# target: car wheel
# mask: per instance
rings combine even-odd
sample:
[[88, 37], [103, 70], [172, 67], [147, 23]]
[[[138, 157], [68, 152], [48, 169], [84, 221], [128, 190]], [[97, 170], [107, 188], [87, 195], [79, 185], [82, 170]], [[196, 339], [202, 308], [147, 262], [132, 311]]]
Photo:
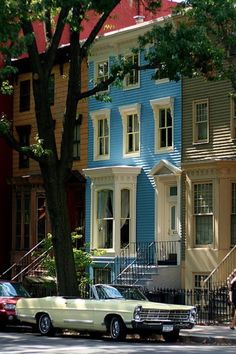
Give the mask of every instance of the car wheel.
[[37, 323], [38, 325], [38, 329], [41, 334], [41, 335], [48, 336], [54, 335], [55, 331], [54, 326], [53, 328], [52, 323], [50, 318], [48, 314], [42, 314], [39, 318]]
[[116, 316], [112, 318], [110, 324], [110, 335], [112, 339], [118, 341], [124, 339], [125, 339], [126, 335], [126, 329], [124, 324], [121, 318], [120, 318]]
[[164, 340], [169, 343], [173, 343], [177, 342], [177, 341], [179, 338], [179, 330], [175, 330], [171, 332], [162, 333]]

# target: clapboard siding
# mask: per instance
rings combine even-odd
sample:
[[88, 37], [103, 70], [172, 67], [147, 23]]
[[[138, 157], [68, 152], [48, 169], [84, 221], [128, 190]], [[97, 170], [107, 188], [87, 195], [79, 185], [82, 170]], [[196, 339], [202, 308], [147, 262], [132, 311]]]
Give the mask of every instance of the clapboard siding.
[[[32, 76], [30, 72], [29, 73], [19, 74], [17, 81], [14, 86], [14, 101], [13, 105], [14, 127], [14, 135], [18, 140], [18, 135], [16, 129], [17, 126], [27, 125], [31, 126], [30, 144], [35, 143], [35, 137], [38, 131], [37, 130], [34, 108], [34, 104], [32, 88]], [[67, 63], [63, 65], [63, 76], [60, 72], [59, 66], [55, 66], [52, 72], [55, 76], [55, 94], [54, 105], [51, 107], [52, 115], [56, 122], [55, 127], [55, 137], [59, 156], [63, 125], [63, 118], [64, 114], [68, 83], [67, 75], [68, 73], [68, 65]], [[83, 116], [81, 130], [81, 157], [79, 161], [75, 161], [73, 167], [75, 169], [81, 169], [87, 166], [87, 142], [88, 138], [87, 117], [87, 101], [82, 101], [78, 107], [78, 113], [81, 113]], [[20, 82], [27, 79], [31, 80], [31, 93], [30, 110], [26, 112], [19, 112]], [[32, 174], [39, 173], [39, 167], [38, 163], [31, 159], [29, 163], [29, 168], [25, 169], [19, 169], [19, 154], [14, 151], [13, 154], [13, 176], [20, 176], [26, 174]], [[82, 87], [84, 91], [87, 86], [87, 66], [84, 62], [83, 67], [83, 82]]]
[[[235, 141], [231, 139], [230, 112], [230, 100], [229, 93], [232, 91], [230, 83], [225, 81], [219, 82], [207, 82], [202, 79], [185, 79], [183, 81], [183, 158], [183, 162], [191, 162], [195, 161], [213, 159], [234, 158], [236, 151], [236, 145]], [[209, 143], [196, 145], [193, 144], [193, 125], [192, 106], [193, 100], [204, 99], [208, 97], [209, 103]]]
[[[137, 241], [153, 241], [155, 237], [155, 189], [153, 181], [149, 174], [151, 169], [163, 159], [168, 160], [176, 166], [180, 166], [181, 158], [181, 82], [170, 82], [159, 84], [152, 80], [153, 70], [140, 71], [140, 87], [138, 88], [129, 90], [121, 89], [111, 86], [109, 91], [112, 101], [107, 103], [96, 101], [93, 97], [89, 101], [89, 113], [97, 110], [106, 108], [111, 110], [110, 123], [110, 159], [101, 161], [95, 161], [93, 155], [93, 125], [90, 116], [88, 127], [89, 131], [88, 136], [88, 165], [90, 168], [119, 165], [138, 166], [142, 167], [141, 173], [138, 177], [137, 182], [137, 222], [136, 227]], [[154, 143], [155, 139], [155, 124], [153, 111], [149, 100], [174, 96], [174, 147], [173, 151], [166, 153], [155, 153]], [[140, 139], [141, 149], [139, 157], [131, 158], [123, 158], [123, 132], [122, 121], [119, 109], [120, 106], [135, 104], [133, 103], [141, 103], [140, 132]], [[90, 194], [87, 192], [87, 225], [90, 224], [90, 217], [91, 205]], [[89, 64], [89, 75], [90, 89], [92, 86], [91, 82], [94, 76], [94, 62], [91, 60]], [[90, 238], [89, 227], [86, 227], [86, 238], [88, 242]], [[112, 62], [111, 57], [108, 61]], [[140, 62], [143, 63], [143, 57]], [[88, 189], [90, 184], [87, 184]]]

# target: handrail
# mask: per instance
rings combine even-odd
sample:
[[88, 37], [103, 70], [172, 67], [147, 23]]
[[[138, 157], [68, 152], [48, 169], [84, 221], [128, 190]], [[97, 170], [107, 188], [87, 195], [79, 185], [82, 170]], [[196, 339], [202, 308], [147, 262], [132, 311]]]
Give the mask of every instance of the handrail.
[[43, 239], [32, 248], [25, 254], [16, 262], [4, 271], [0, 276], [0, 278], [1, 278], [15, 268], [23, 263], [24, 260], [28, 258], [27, 257], [31, 256], [34, 251], [39, 248], [40, 245], [45, 242], [45, 239]]
[[206, 284], [219, 269], [221, 266], [230, 256], [236, 249], [236, 244], [226, 255], [220, 262], [212, 271], [208, 276], [207, 278], [203, 280], [203, 287]]
[[36, 258], [29, 264], [24, 268], [10, 280], [16, 280], [19, 276], [23, 274], [29, 269], [31, 270], [32, 265], [37, 264], [37, 267], [40, 263], [41, 265], [41, 262], [38, 263], [39, 260], [43, 260], [46, 254], [48, 254], [48, 253], [53, 247], [54, 246], [50, 246], [50, 247]]

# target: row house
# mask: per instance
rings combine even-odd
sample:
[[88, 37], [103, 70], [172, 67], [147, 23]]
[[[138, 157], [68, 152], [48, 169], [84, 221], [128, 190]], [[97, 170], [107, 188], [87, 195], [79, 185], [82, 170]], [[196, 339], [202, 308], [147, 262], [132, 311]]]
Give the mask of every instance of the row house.
[[[11, 189], [9, 184], [12, 174], [12, 151], [6, 143], [1, 137], [0, 139], [0, 167], [1, 165], [0, 174], [0, 193], [1, 197], [0, 210], [0, 236], [1, 240], [0, 255], [0, 273], [8, 267], [10, 263], [11, 237]], [[0, 94], [0, 114], [5, 113], [9, 120], [12, 120], [12, 97]]]
[[224, 282], [229, 274], [236, 266], [236, 256], [235, 252], [236, 238], [236, 158], [236, 117], [235, 102], [232, 96], [232, 87], [228, 81], [208, 82], [202, 79], [191, 79], [183, 78], [182, 115], [182, 160], [183, 180], [182, 203], [182, 213], [184, 217], [183, 228], [184, 250], [183, 273], [183, 284], [187, 287], [199, 287], [202, 280], [206, 279], [212, 271], [214, 272], [208, 280], [213, 283]]
[[[38, 163], [14, 151], [12, 166], [13, 173], [11, 181], [12, 195], [12, 242], [11, 263], [15, 262], [28, 251], [38, 244], [50, 231], [50, 223], [46, 205], [45, 193]], [[82, 169], [86, 167], [87, 161], [87, 106], [86, 102], [82, 102], [78, 108], [78, 115], [74, 135], [74, 145], [73, 156], [74, 160], [72, 172], [67, 182], [68, 194], [68, 203], [72, 232], [77, 226], [84, 234], [85, 186], [85, 178], [81, 173]], [[21, 142], [27, 145], [34, 144], [37, 133], [37, 129], [34, 110], [34, 103], [32, 89], [32, 76], [27, 58], [21, 58], [15, 64], [18, 68], [18, 73], [15, 78], [14, 85], [13, 115], [14, 119], [13, 130], [15, 137]], [[58, 150], [60, 145], [66, 95], [67, 91], [68, 57], [68, 46], [64, 46], [58, 50], [58, 57], [51, 74], [50, 87], [50, 92], [51, 108], [55, 126], [55, 134]], [[85, 72], [83, 83], [85, 89], [87, 86], [86, 63], [84, 63], [83, 71]]]
[[[181, 156], [182, 128], [181, 123], [182, 111], [181, 82], [172, 82], [165, 78], [152, 80], [153, 70], [139, 71], [134, 70], [125, 77], [122, 88], [111, 85], [106, 93], [111, 98], [111, 102], [101, 102], [92, 97], [89, 101], [88, 134], [88, 168], [83, 171], [87, 178], [86, 191], [86, 241], [90, 243], [91, 249], [102, 249], [102, 255], [94, 258], [91, 276], [96, 282], [126, 281], [132, 275], [130, 282], [143, 282], [147, 272], [152, 268], [153, 273], [150, 280], [150, 286], [158, 285], [179, 287], [181, 278], [180, 268], [181, 258]], [[134, 16], [132, 25], [106, 34], [95, 43], [89, 58], [89, 87], [107, 77], [116, 57], [122, 55], [134, 63], [145, 64], [143, 54], [132, 54], [132, 50], [137, 44], [137, 38], [151, 28], [154, 23], [162, 24], [165, 18], [160, 16], [156, 21], [145, 16], [145, 11], [138, 19]]]

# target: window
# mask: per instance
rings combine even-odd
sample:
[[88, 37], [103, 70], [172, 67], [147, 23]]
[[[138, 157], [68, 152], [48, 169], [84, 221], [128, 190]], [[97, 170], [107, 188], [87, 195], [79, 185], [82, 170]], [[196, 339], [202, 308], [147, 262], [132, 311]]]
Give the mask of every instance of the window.
[[108, 64], [108, 60], [104, 60], [106, 61], [101, 61], [97, 63], [96, 64], [96, 74], [95, 72], [96, 82], [97, 84], [108, 79], [109, 68]]
[[114, 247], [113, 246], [113, 191], [111, 190], [102, 190], [97, 193], [97, 216], [98, 238], [98, 248], [105, 248], [105, 249]]
[[20, 106], [19, 108], [20, 112], [30, 111], [30, 80], [25, 80], [20, 82]]
[[127, 189], [122, 189], [121, 192], [121, 211], [120, 228], [120, 232], [121, 248], [123, 248], [129, 244], [130, 234], [130, 221], [131, 217], [130, 212], [130, 191]]
[[38, 194], [37, 197], [37, 221], [36, 225], [37, 235], [37, 242], [38, 242], [42, 241], [45, 237], [47, 232], [47, 218], [46, 211], [47, 213], [46, 204], [46, 199], [44, 194]]
[[93, 122], [94, 132], [94, 159], [97, 160], [104, 160], [109, 158], [110, 150], [110, 110], [108, 109], [103, 109], [105, 110], [94, 111], [96, 112], [91, 112], [91, 114]]
[[164, 150], [166, 151], [173, 150], [173, 146], [174, 142], [173, 141], [174, 119], [173, 108], [174, 110], [174, 100], [171, 96], [159, 99], [151, 100], [150, 103], [152, 107], [154, 113], [155, 125], [155, 152], [160, 152]]
[[205, 100], [195, 101], [193, 103], [193, 142], [196, 143], [205, 143], [209, 141], [209, 116], [208, 101], [206, 98]]
[[28, 190], [23, 190], [25, 191], [20, 191], [16, 193], [16, 205], [15, 214], [16, 212], [15, 218], [16, 222], [15, 227], [15, 249], [18, 250], [25, 250], [29, 249], [30, 224], [31, 211], [30, 200], [30, 191]]
[[164, 83], [169, 82], [169, 80], [167, 70], [164, 64], [161, 64], [161, 65], [160, 69], [157, 69], [155, 75], [156, 82], [157, 84], [161, 84]]
[[[139, 84], [139, 70], [135, 69], [131, 69], [131, 70], [125, 77], [125, 88], [133, 88], [138, 86]], [[125, 60], [131, 65], [138, 66], [139, 62], [139, 58], [138, 54], [137, 54], [126, 55]]]
[[135, 105], [128, 106], [124, 106], [119, 108], [120, 113], [121, 113], [123, 125], [123, 152], [124, 156], [129, 157], [134, 156], [138, 156], [140, 152], [140, 105], [138, 104], [133, 104]]
[[50, 105], [54, 105], [55, 88], [55, 76], [53, 73], [51, 76], [50, 74], [49, 80], [48, 93], [49, 97], [49, 101]]
[[236, 107], [235, 100], [236, 98], [232, 97], [231, 100], [231, 116], [230, 114], [231, 118], [231, 137], [232, 139], [236, 139]]
[[194, 211], [195, 225], [196, 245], [207, 245], [213, 243], [213, 190], [212, 183], [206, 183], [202, 184], [194, 184]]
[[[19, 138], [19, 142], [22, 147], [29, 146], [30, 142], [30, 137], [31, 127], [30, 125], [26, 125], [24, 126], [17, 126], [16, 128]], [[24, 154], [21, 151], [19, 154], [19, 168], [28, 168], [29, 166], [29, 157]]]
[[232, 202], [231, 219], [231, 245], [236, 245], [236, 183], [232, 183]]
[[[91, 179], [91, 249], [108, 249], [109, 254], [118, 254], [123, 247], [135, 242], [136, 238], [136, 195], [137, 177], [141, 171], [141, 167], [121, 166], [110, 166], [112, 167], [90, 168], [84, 170], [85, 175]], [[132, 248], [132, 254], [136, 251]]]
[[75, 160], [79, 160], [80, 158], [80, 154], [81, 140], [80, 142], [81, 136], [81, 130], [82, 116], [80, 113], [77, 117], [75, 124], [74, 131], [73, 148], [73, 159]]

